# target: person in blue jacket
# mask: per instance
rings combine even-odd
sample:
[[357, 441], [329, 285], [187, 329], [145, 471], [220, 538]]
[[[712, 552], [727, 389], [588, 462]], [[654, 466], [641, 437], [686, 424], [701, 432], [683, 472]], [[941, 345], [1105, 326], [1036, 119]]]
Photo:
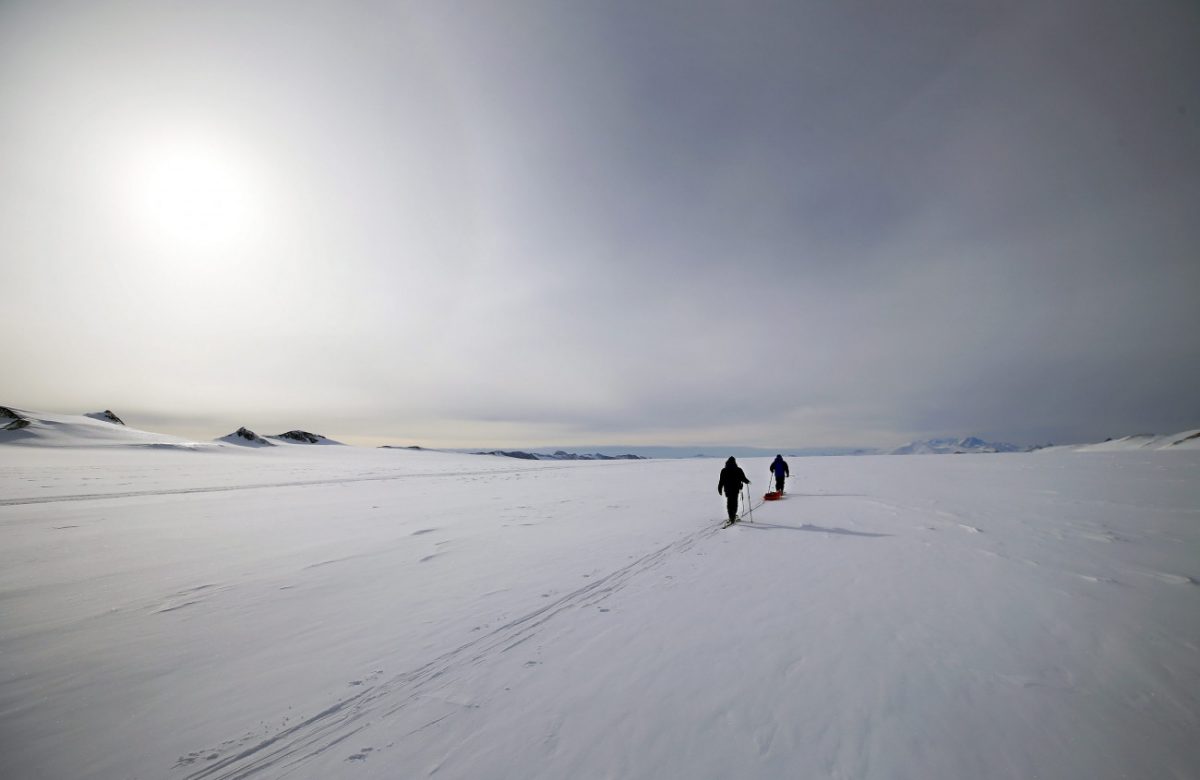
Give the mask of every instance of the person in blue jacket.
[[774, 474], [776, 483], [776, 490], [783, 493], [785, 478], [790, 476], [789, 468], [787, 462], [778, 453], [769, 470]]

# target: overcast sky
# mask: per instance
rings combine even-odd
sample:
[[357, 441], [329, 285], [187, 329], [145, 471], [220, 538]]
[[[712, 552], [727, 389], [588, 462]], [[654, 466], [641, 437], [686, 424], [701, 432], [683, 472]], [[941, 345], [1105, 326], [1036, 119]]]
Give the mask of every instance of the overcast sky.
[[789, 2], [79, 2], [0, 2], [0, 404], [74, 413], [111, 408], [137, 427], [211, 438], [245, 425], [265, 434], [299, 427], [358, 444], [417, 443], [434, 446], [629, 444], [888, 447], [916, 437], [975, 434], [1024, 444], [1200, 428], [1200, 6], [1196, 2], [796, 0]]

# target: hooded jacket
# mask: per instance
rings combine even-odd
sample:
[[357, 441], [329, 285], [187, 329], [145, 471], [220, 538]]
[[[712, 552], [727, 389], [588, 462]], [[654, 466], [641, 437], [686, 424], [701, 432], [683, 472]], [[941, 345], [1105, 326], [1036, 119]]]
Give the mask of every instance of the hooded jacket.
[[781, 455], [777, 455], [770, 467], [771, 472], [778, 477], [790, 476], [789, 468], [787, 462], [783, 459]]
[[742, 484], [750, 484], [750, 480], [745, 475], [743, 471], [736, 463], [735, 458], [731, 457], [727, 460], [725, 467], [721, 470], [718, 486], [718, 494], [735, 495], [740, 492]]

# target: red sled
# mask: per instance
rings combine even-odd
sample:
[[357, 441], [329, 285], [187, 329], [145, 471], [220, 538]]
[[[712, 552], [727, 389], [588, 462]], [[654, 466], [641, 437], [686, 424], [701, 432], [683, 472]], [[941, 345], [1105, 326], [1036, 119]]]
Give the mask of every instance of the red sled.
[[780, 500], [783, 496], [783, 491], [773, 491], [764, 494], [763, 498], [767, 501]]

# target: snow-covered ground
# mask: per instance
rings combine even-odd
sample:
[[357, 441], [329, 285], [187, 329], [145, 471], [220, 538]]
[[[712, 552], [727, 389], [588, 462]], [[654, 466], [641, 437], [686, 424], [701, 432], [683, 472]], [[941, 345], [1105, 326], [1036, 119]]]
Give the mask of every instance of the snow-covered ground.
[[[530, 462], [437, 452], [292, 445], [258, 448], [101, 436], [74, 440], [68, 420], [48, 447], [33, 436], [0, 444], [0, 777], [9, 778], [729, 778], [1197, 778], [1200, 763], [1200, 450], [794, 459], [788, 497], [755, 507], [753, 522], [718, 531], [725, 505], [715, 490], [720, 460]], [[769, 460], [742, 461], [761, 495]]]

